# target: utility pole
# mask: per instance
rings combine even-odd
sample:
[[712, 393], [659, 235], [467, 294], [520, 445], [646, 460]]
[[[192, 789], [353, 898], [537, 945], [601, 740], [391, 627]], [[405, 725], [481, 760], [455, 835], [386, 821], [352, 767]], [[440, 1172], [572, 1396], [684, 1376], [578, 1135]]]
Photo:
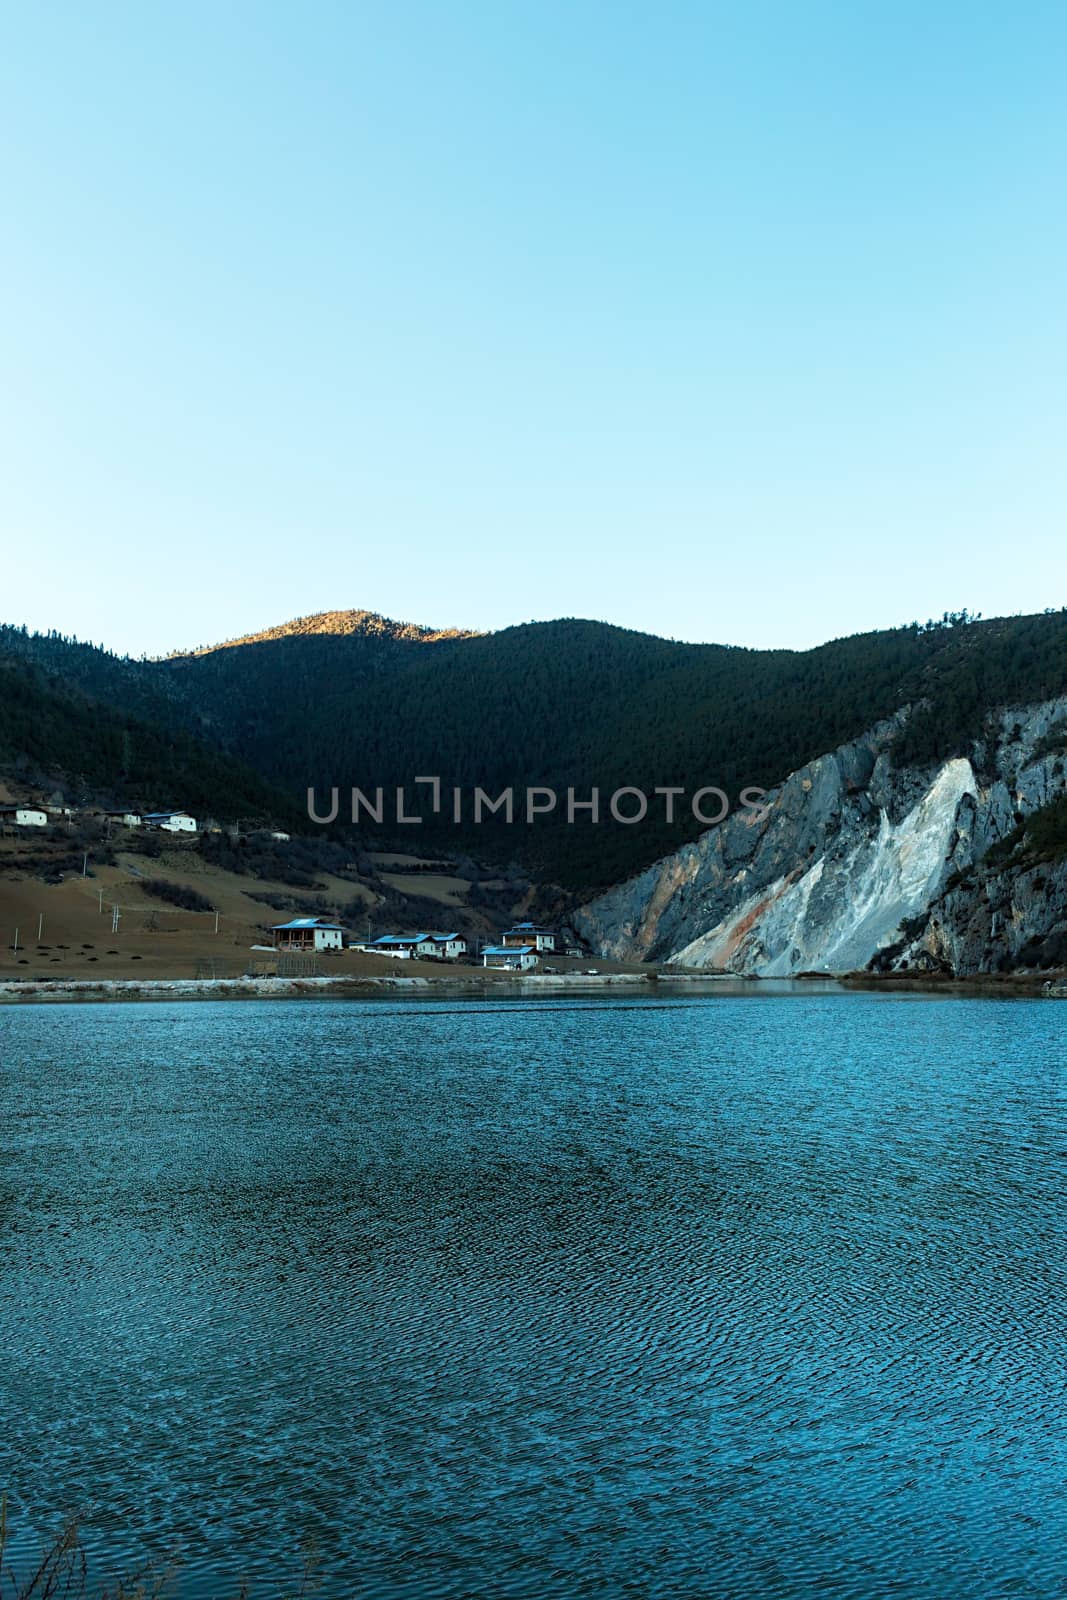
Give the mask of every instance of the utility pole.
[[83, 862], [82, 875], [83, 877], [87, 875], [87, 870], [88, 852], [86, 851], [83, 855]]
[[19, 946], [19, 929], [16, 925], [14, 936], [14, 944], [13, 949], [16, 956]]
[[215, 927], [214, 931], [216, 936], [218, 935], [219, 931], [219, 913], [216, 908], [215, 915]]
[[102, 914], [102, 908], [103, 890], [100, 886], [98, 893], [98, 910], [99, 914]]
[[121, 913], [119, 905], [113, 905], [112, 910], [112, 934], [117, 933], [119, 925]]
[[38, 938], [37, 942], [39, 946], [41, 944], [43, 932], [43, 912], [39, 914]]

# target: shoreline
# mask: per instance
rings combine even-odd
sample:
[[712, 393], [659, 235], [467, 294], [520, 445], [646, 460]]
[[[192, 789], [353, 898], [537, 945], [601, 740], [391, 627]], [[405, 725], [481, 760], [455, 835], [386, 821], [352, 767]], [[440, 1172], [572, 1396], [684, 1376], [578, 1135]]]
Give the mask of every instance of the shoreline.
[[235, 978], [0, 980], [0, 1005], [175, 1001], [226, 1001], [406, 998], [464, 996], [496, 999], [630, 990], [646, 994], [703, 986], [752, 993], [801, 994], [814, 991], [922, 994], [943, 997], [1041, 998], [1048, 975], [985, 974], [962, 978], [932, 975], [809, 974], [793, 979], [768, 978], [693, 970], [670, 972], [531, 975], [488, 981], [475, 971], [469, 976], [342, 975], [298, 978], [255, 976]]
[[0, 981], [0, 1004], [46, 1004], [67, 1001], [91, 1003], [101, 1001], [315, 999], [334, 998], [371, 998], [390, 994], [398, 997], [464, 993], [491, 997], [526, 991], [594, 990], [623, 986], [643, 989], [656, 980], [653, 974], [613, 974], [516, 977], [506, 982], [454, 976], [344, 975], [298, 978], [259, 977], [202, 979], [92, 979]]

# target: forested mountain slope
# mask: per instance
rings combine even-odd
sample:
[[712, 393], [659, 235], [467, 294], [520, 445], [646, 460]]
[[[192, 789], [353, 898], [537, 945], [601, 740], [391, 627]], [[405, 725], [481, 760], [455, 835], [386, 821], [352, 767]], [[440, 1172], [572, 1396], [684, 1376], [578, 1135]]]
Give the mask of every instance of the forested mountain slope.
[[[994, 709], [1050, 698], [1067, 689], [1067, 611], [1034, 616], [976, 621], [962, 613], [939, 622], [844, 638], [804, 652], [683, 644], [580, 619], [528, 624], [481, 636], [395, 624], [366, 612], [324, 613], [219, 647], [155, 661], [129, 662], [75, 642], [0, 629], [0, 657], [14, 654], [85, 693], [168, 728], [204, 735], [283, 789], [300, 806], [309, 785], [390, 789], [427, 773], [466, 790], [545, 785], [586, 795], [596, 785], [605, 799], [618, 787], [719, 786], [735, 800], [745, 786], [766, 787], [908, 704], [914, 707], [893, 754], [913, 766], [971, 752]], [[671, 826], [657, 804], [639, 826], [542, 819], [532, 825], [425, 823], [418, 844], [520, 860], [578, 890], [615, 882], [699, 834], [701, 825], [684, 806]]]
[[92, 698], [23, 659], [0, 656], [0, 772], [38, 789], [61, 791], [71, 804], [98, 802], [142, 808], [186, 807], [200, 817], [259, 819], [299, 823], [302, 815], [289, 796], [222, 750], [178, 727], [162, 727]]

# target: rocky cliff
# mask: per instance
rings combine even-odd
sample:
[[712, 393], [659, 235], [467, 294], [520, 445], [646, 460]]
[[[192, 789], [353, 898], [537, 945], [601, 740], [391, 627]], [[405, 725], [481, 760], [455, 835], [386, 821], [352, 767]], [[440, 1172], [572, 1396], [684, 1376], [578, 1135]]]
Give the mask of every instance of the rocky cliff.
[[581, 933], [602, 954], [769, 977], [816, 971], [939, 969], [964, 974], [1029, 965], [1043, 967], [1060, 964], [1067, 920], [1067, 862], [1005, 854], [1022, 823], [1065, 795], [1067, 697], [998, 713], [968, 753], [927, 769], [895, 762], [893, 749], [910, 716], [906, 710], [801, 769], [768, 794], [766, 813], [738, 812], [694, 842], [584, 906], [575, 919]]

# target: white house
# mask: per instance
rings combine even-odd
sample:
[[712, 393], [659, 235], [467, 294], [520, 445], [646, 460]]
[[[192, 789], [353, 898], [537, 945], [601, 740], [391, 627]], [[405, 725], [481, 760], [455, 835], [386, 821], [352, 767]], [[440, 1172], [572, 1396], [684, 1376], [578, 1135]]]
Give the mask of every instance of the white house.
[[502, 945], [512, 947], [530, 944], [539, 952], [553, 952], [557, 950], [559, 942], [557, 932], [527, 921], [518, 924], [503, 933], [501, 940]]
[[271, 830], [269, 836], [273, 841], [284, 842], [290, 841], [291, 835], [287, 832], [279, 830]]
[[141, 813], [130, 811], [114, 810], [103, 813], [106, 821], [129, 828], [138, 827], [142, 824]]
[[306, 952], [329, 950], [341, 950], [343, 946], [343, 931], [340, 925], [318, 917], [294, 918], [285, 924], [274, 925], [271, 930], [275, 949], [285, 951]]
[[43, 827], [48, 825], [48, 813], [43, 809], [31, 806], [9, 805], [1, 805], [0, 810], [0, 822], [22, 827], [29, 826]]
[[440, 957], [434, 934], [425, 931], [398, 935], [382, 935], [372, 941], [364, 942], [355, 946], [368, 954], [382, 955], [400, 959], [432, 959]]
[[189, 814], [182, 811], [172, 811], [159, 813], [145, 814], [143, 820], [145, 826], [172, 832], [196, 833], [197, 829], [196, 820]]
[[467, 953], [467, 941], [462, 935], [454, 933], [434, 933], [430, 935], [433, 942], [435, 955], [440, 959], [449, 960], [455, 960]]
[[482, 967], [519, 971], [524, 971], [536, 968], [539, 958], [533, 945], [488, 945], [482, 949]]

